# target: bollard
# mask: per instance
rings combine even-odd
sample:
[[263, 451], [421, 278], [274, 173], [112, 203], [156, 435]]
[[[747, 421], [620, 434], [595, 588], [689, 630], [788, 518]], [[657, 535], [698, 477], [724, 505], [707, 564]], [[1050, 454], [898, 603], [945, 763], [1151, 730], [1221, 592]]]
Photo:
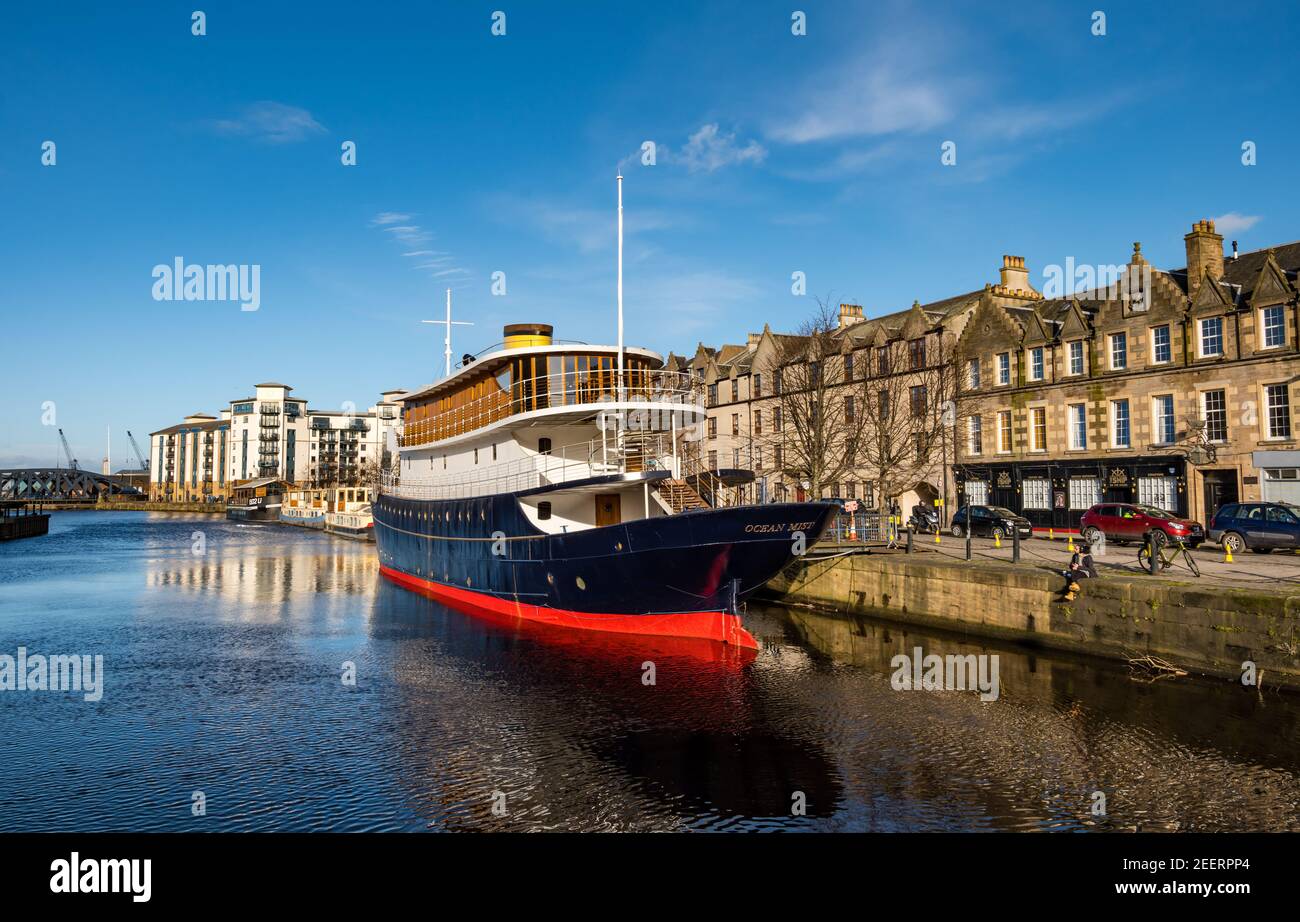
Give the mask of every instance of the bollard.
[[1020, 538], [1019, 529], [1015, 528], [1012, 532], [1012, 551], [1012, 562], [1016, 563], [1020, 562]]
[[1235, 563], [1232, 554], [1230, 545], [1225, 541], [1224, 546], [1225, 552], [1224, 563], [1229, 564]]
[[1075, 545], [1073, 539], [1073, 533], [1068, 533], [1067, 538], [1067, 550], [1073, 554], [1076, 550]]
[[1049, 526], [1049, 541], [1054, 541], [1054, 529]]
[[970, 529], [966, 529], [965, 538], [965, 560], [972, 560], [972, 538]]
[[1002, 547], [1001, 538], [1001, 529], [996, 527], [993, 531], [993, 535], [995, 543], [994, 545], [995, 549], [999, 549]]
[[914, 533], [912, 529], [908, 527], [907, 532], [906, 553], [911, 554], [913, 551], [913, 537]]
[[934, 543], [939, 544], [941, 543], [940, 532], [936, 529]]

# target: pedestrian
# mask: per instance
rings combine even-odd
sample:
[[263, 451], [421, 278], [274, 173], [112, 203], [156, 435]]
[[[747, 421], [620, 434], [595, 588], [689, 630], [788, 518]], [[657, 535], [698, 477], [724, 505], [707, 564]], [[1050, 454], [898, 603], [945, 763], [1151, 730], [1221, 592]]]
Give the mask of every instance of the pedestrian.
[[1061, 571], [1065, 581], [1064, 591], [1064, 600], [1073, 601], [1081, 588], [1079, 581], [1083, 579], [1096, 578], [1098, 574], [1089, 543], [1080, 543], [1071, 558], [1068, 569]]

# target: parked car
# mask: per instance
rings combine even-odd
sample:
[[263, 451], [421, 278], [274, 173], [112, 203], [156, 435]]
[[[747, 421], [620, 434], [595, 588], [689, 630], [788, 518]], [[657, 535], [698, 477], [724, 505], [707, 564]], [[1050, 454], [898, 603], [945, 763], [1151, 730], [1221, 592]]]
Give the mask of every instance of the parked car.
[[1247, 548], [1254, 552], [1267, 553], [1275, 548], [1300, 549], [1300, 507], [1286, 503], [1266, 502], [1229, 503], [1217, 510], [1210, 522], [1208, 538], [1236, 554]]
[[1082, 516], [1080, 525], [1082, 536], [1090, 545], [1103, 538], [1117, 543], [1142, 542], [1149, 533], [1157, 546], [1163, 546], [1170, 541], [1180, 541], [1188, 547], [1195, 547], [1204, 542], [1205, 532], [1201, 524], [1155, 507], [1137, 504], [1115, 503], [1102, 503], [1092, 507]]
[[1021, 537], [1029, 537], [1032, 533], [1032, 523], [1026, 518], [1003, 507], [976, 505], [962, 507], [954, 514], [950, 524], [951, 534], [955, 537], [964, 537], [968, 528], [973, 536], [991, 537], [996, 533], [1001, 537], [1006, 538], [1018, 531]]

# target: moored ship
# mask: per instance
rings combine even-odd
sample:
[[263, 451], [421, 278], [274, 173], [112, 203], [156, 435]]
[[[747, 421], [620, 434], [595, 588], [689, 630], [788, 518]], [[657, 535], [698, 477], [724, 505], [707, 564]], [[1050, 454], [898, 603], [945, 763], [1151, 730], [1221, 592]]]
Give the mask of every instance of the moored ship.
[[272, 522], [279, 521], [284, 492], [289, 485], [284, 481], [271, 477], [252, 480], [238, 484], [231, 490], [231, 497], [226, 506], [226, 515], [228, 519], [239, 521], [260, 522]]
[[712, 507], [700, 494], [713, 476], [686, 448], [706, 417], [687, 375], [664, 369], [661, 356], [641, 348], [554, 343], [546, 323], [506, 326], [505, 342], [438, 381], [405, 397], [397, 466], [384, 476], [372, 509], [381, 570], [386, 577], [462, 610], [577, 628], [633, 634], [704, 638], [752, 648], [758, 645], [740, 621], [740, 603], [819, 537], [835, 507], [818, 502]]

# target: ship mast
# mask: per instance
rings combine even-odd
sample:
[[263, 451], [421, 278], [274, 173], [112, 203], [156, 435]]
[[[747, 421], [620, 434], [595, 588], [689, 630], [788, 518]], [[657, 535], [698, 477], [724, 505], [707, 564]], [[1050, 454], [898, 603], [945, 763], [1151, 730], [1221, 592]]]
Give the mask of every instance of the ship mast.
[[617, 177], [618, 202], [617, 215], [617, 339], [618, 349], [617, 386], [620, 401], [624, 398], [624, 325], [623, 302], [623, 228], [622, 177], [620, 168]]
[[446, 327], [444, 340], [445, 350], [445, 377], [450, 377], [452, 369], [451, 333], [453, 325], [473, 325], [472, 322], [452, 321], [451, 294], [451, 288], [446, 288], [446, 320], [422, 320], [421, 323], [436, 324], [442, 324]]

